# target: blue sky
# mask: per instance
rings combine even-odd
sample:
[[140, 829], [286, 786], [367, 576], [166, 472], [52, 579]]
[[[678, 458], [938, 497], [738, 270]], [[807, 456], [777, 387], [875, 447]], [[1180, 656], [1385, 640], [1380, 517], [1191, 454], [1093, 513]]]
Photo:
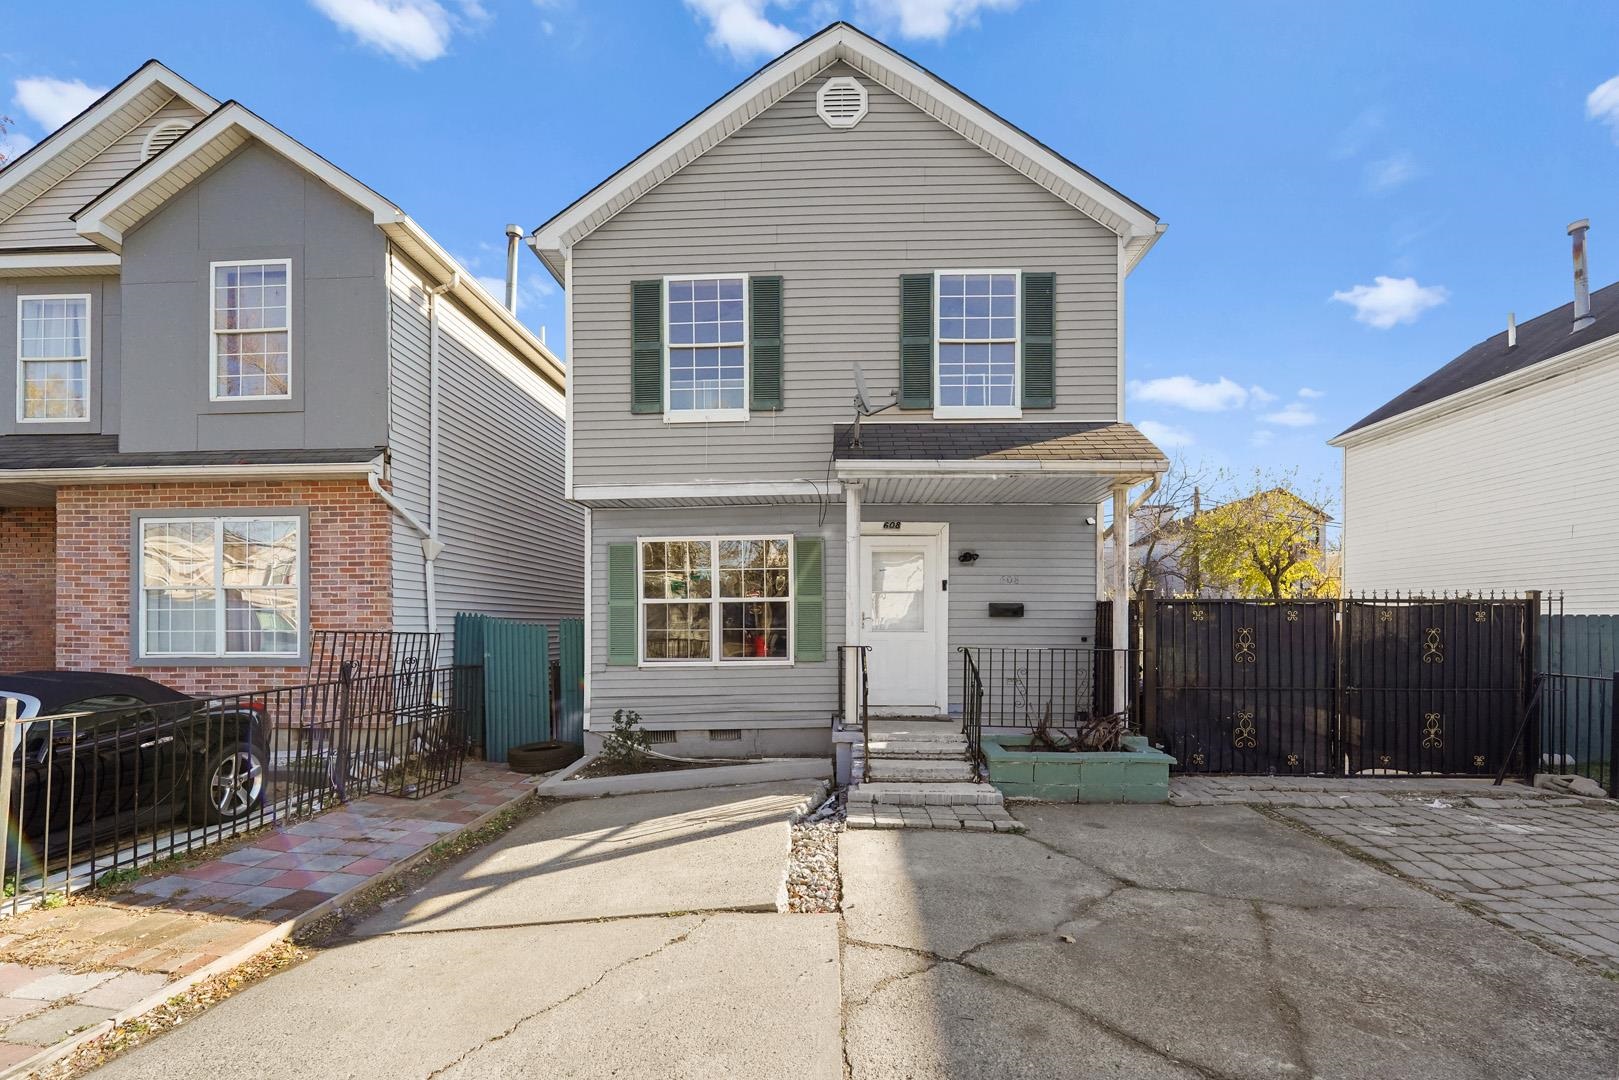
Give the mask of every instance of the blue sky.
[[[91, 35], [81, 7], [11, 3], [0, 17], [0, 111], [15, 119], [11, 150], [41, 137], [55, 118], [155, 55], [219, 98], [236, 98], [402, 205], [480, 275], [500, 276], [505, 222], [533, 227], [718, 96], [770, 55], [835, 17], [850, 17], [1160, 215], [1170, 230], [1128, 283], [1129, 417], [1187, 460], [1245, 470], [1259, 464], [1337, 482], [1338, 454], [1323, 441], [1474, 342], [1570, 298], [1568, 222], [1589, 216], [1593, 284], [1619, 279], [1619, 7], [1591, 3], [1409, 2], [1336, 5], [968, 0], [317, 0], [257, 6], [250, 18], [220, 20], [216, 3], [95, 4]], [[521, 315], [563, 351], [561, 294], [525, 251]]]

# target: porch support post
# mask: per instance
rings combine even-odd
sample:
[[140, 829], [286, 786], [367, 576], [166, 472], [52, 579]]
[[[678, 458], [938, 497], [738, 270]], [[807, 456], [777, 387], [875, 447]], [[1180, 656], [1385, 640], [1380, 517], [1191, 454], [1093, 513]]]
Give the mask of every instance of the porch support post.
[[[860, 551], [862, 515], [861, 505], [862, 485], [859, 481], [845, 481], [843, 485], [845, 506], [845, 524], [844, 608], [845, 620], [844, 643], [850, 645], [861, 644], [861, 622], [860, 617], [861, 597]], [[858, 658], [849, 653], [844, 653], [849, 660], [840, 676], [844, 679], [846, 710], [844, 721], [846, 726], [859, 715], [860, 702], [859, 665]]]
[[1130, 612], [1129, 584], [1131, 568], [1131, 527], [1127, 485], [1120, 483], [1112, 488], [1113, 505], [1112, 512], [1114, 547], [1114, 560], [1112, 585], [1113, 709], [1115, 713], [1127, 711], [1128, 703], [1128, 679], [1130, 674], [1128, 663]]

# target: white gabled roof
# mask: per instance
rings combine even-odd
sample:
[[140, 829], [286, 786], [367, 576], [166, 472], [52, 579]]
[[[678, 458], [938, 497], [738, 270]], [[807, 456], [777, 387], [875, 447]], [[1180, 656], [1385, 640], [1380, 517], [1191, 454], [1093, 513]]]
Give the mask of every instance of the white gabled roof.
[[172, 98], [177, 96], [205, 114], [216, 110], [220, 103], [156, 60], [151, 60], [67, 123], [0, 170], [0, 221], [5, 221], [33, 200], [100, 154]]
[[403, 253], [424, 270], [436, 284], [449, 284], [450, 294], [558, 389], [566, 384], [561, 362], [515, 316], [494, 298], [418, 224], [387, 199], [235, 101], [227, 101], [164, 150], [139, 166], [72, 215], [79, 233], [110, 252], [121, 252], [124, 236], [172, 197], [251, 141], [277, 153], [371, 214], [373, 221]]
[[846, 62], [1122, 237], [1129, 267], [1135, 266], [1165, 228], [1154, 215], [925, 69], [846, 22], [836, 22], [781, 55], [532, 233], [528, 243], [557, 278], [562, 279], [565, 252], [623, 209], [835, 62]]

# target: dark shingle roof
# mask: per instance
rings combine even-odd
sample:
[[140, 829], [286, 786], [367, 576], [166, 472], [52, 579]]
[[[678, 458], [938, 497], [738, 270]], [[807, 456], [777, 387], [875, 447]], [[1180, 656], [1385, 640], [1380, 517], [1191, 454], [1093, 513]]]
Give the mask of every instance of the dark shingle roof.
[[1063, 423], [1017, 421], [1000, 423], [866, 423], [861, 426], [861, 447], [851, 446], [855, 425], [840, 425], [835, 432], [835, 457], [839, 460], [1033, 460], [1166, 461], [1164, 454], [1132, 425], [1121, 423]]
[[118, 435], [28, 435], [0, 436], [0, 478], [6, 471], [15, 470], [121, 467], [337, 464], [367, 462], [382, 452], [380, 448], [196, 451], [125, 453], [118, 450]]
[[1619, 333], [1619, 282], [1595, 291], [1591, 297], [1591, 312], [1596, 321], [1579, 333], [1569, 333], [1573, 320], [1573, 301], [1519, 325], [1516, 346], [1509, 349], [1505, 330], [1477, 344], [1341, 433], [1347, 434], [1602, 339]]

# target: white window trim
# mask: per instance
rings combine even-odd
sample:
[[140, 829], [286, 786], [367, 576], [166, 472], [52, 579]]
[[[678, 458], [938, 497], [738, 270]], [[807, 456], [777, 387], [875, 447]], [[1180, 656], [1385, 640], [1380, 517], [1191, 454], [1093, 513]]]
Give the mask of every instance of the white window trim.
[[[635, 578], [637, 617], [637, 667], [653, 669], [693, 667], [708, 668], [778, 668], [794, 666], [796, 643], [796, 544], [792, 534], [768, 533], [764, 534], [657, 535], [636, 537], [636, 567]], [[718, 608], [724, 602], [748, 602], [746, 598], [721, 598], [718, 593], [719, 587], [718, 542], [745, 540], [786, 540], [788, 547], [787, 644], [785, 657], [780, 659], [728, 660], [721, 656], [723, 621]], [[648, 599], [643, 596], [643, 543], [689, 542], [706, 541], [710, 544], [710, 566], [713, 582], [708, 602], [710, 606], [710, 659], [652, 659], [647, 657], [645, 646], [645, 611]], [[770, 598], [774, 603], [780, 598]]]
[[[1021, 314], [1022, 300], [1022, 271], [1015, 269], [995, 269], [972, 268], [936, 270], [934, 274], [932, 323], [933, 349], [933, 416], [938, 419], [1019, 419], [1023, 416], [1021, 385], [1022, 351], [1023, 345]], [[940, 404], [940, 347], [943, 342], [939, 333], [940, 282], [942, 277], [958, 275], [1010, 275], [1014, 277], [1014, 365], [1013, 404], [1009, 406], [947, 406]]]
[[[225, 515], [217, 517], [140, 517], [134, 554], [138, 613], [137, 659], [147, 661], [203, 659], [284, 660], [302, 658], [308, 620], [304, 587], [305, 564], [308, 548], [304, 520], [298, 516], [272, 515]], [[292, 523], [298, 530], [298, 557], [293, 581], [288, 586], [274, 586], [279, 590], [291, 591], [299, 600], [296, 648], [290, 652], [232, 652], [223, 648], [227, 637], [225, 602], [226, 587], [223, 582], [223, 525], [227, 521]], [[145, 535], [148, 525], [195, 524], [201, 521], [211, 522], [214, 528], [214, 573], [216, 650], [209, 652], [151, 652], [147, 645], [147, 584], [144, 578]]]
[[[751, 387], [751, 358], [750, 353], [751, 331], [751, 283], [749, 274], [736, 271], [717, 272], [664, 276], [660, 299], [660, 332], [662, 340], [662, 388], [665, 422], [669, 424], [748, 421], [750, 415]], [[669, 382], [671, 345], [668, 325], [669, 287], [672, 282], [706, 280], [738, 277], [743, 283], [742, 365], [743, 369], [743, 405], [737, 409], [673, 410], [670, 405], [671, 395]]]
[[[292, 327], [294, 318], [293, 298], [292, 260], [288, 258], [276, 259], [241, 259], [210, 262], [207, 286], [207, 320], [209, 339], [209, 398], [211, 402], [223, 402], [285, 401], [292, 399], [295, 362]], [[220, 333], [265, 332], [261, 329], [248, 331], [220, 331], [215, 324], [217, 313], [215, 305], [216, 273], [218, 268], [247, 265], [281, 265], [287, 270], [287, 314], [288, 364], [286, 393], [267, 395], [219, 395], [218, 342]], [[266, 332], [283, 332], [278, 330], [270, 330]]]
[[[16, 363], [16, 416], [18, 424], [90, 424], [93, 398], [93, 299], [90, 293], [67, 294], [18, 294], [17, 303]], [[82, 358], [70, 357], [24, 359], [23, 354], [22, 312], [24, 301], [55, 300], [70, 300], [81, 299], [85, 302], [85, 329], [84, 334], [85, 354]], [[85, 416], [76, 418], [42, 417], [25, 417], [26, 385], [24, 370], [26, 362], [76, 361], [81, 359], [85, 365]]]

